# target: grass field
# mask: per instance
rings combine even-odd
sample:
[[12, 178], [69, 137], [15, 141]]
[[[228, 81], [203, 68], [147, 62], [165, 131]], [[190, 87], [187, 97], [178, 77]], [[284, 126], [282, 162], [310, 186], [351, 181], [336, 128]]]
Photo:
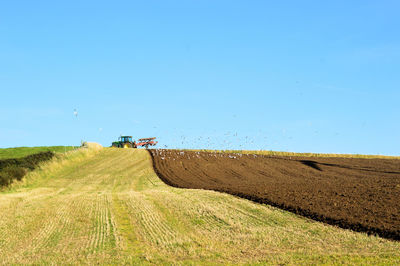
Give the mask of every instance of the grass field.
[[19, 158], [27, 156], [33, 154], [41, 152], [51, 151], [57, 153], [64, 153], [75, 149], [78, 147], [70, 146], [43, 146], [41, 147], [27, 147], [5, 148], [0, 148], [0, 160], [5, 159], [15, 158]]
[[386, 264], [400, 264], [400, 243], [349, 231], [311, 221], [272, 207], [253, 203], [247, 200], [216, 192], [201, 190], [179, 189], [167, 186], [154, 173], [149, 154], [143, 150], [106, 148], [100, 151], [80, 150], [69, 153], [48, 163], [40, 170], [33, 171], [21, 182], [12, 185], [10, 189], [0, 193], [0, 264], [159, 264], [236, 264], [240, 263], [263, 264], [300, 264], [321, 263]]

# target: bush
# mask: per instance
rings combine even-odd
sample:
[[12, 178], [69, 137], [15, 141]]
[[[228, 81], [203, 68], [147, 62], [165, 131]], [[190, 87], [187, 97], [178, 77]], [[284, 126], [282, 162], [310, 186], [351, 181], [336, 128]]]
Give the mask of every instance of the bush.
[[10, 185], [12, 181], [11, 176], [10, 176], [5, 172], [1, 171], [0, 174], [0, 187], [5, 186], [6, 186]]
[[7, 186], [11, 184], [15, 180], [21, 180], [29, 170], [34, 170], [38, 166], [40, 162], [49, 160], [54, 157], [54, 153], [50, 152], [41, 152], [41, 153], [30, 155], [22, 158], [14, 159], [10, 159], [0, 160], [0, 186]]
[[13, 181], [14, 179], [19, 180], [21, 180], [25, 175], [27, 172], [28, 171], [24, 168], [18, 166], [12, 165], [6, 167], [0, 171], [0, 186], [6, 186], [10, 185]]

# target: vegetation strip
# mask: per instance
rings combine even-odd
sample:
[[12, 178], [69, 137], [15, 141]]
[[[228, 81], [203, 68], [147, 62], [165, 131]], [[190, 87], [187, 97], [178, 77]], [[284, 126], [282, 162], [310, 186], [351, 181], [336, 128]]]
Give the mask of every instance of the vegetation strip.
[[400, 240], [400, 197], [400, 160], [386, 159], [330, 158], [303, 157], [297, 156], [292, 158], [288, 157], [250, 154], [168, 150], [150, 150], [155, 171], [166, 184], [177, 187], [184, 188], [210, 189], [231, 194], [261, 203], [265, 203], [297, 214], [340, 227], [396, 240]]
[[47, 161], [53, 158], [55, 154], [49, 151], [47, 152], [42, 152], [35, 154], [29, 155], [25, 157], [21, 158], [0, 160], [0, 186], [7, 186], [11, 184], [15, 180], [21, 180], [28, 170], [34, 170], [42, 162]]
[[16, 158], [20, 158], [25, 157], [29, 155], [36, 154], [42, 152], [64, 153], [65, 153], [76, 149], [80, 147], [70, 146], [42, 146], [38, 147], [26, 147], [4, 148], [0, 148], [0, 160], [7, 159]]

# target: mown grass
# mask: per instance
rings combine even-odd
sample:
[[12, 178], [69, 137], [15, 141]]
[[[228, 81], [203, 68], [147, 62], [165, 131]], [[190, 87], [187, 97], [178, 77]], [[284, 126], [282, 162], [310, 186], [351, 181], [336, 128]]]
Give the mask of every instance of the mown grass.
[[20, 158], [25, 157], [29, 155], [48, 151], [56, 153], [63, 153], [71, 151], [78, 148], [79, 147], [71, 146], [44, 146], [40, 147], [24, 147], [4, 148], [0, 148], [0, 160], [5, 159]]
[[213, 191], [172, 188], [164, 184], [154, 172], [149, 154], [144, 150], [106, 148], [100, 151], [80, 150], [57, 157], [12, 186], [8, 192], [0, 192], [0, 264], [137, 264], [191, 265], [240, 264], [373, 264], [394, 265], [400, 263], [400, 243], [315, 222], [275, 208]]

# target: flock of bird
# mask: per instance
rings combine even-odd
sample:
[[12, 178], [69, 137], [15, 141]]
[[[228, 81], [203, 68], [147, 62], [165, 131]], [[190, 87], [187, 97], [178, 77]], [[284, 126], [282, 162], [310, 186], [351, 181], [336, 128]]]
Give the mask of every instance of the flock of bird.
[[234, 153], [229, 153], [214, 151], [181, 151], [162, 149], [155, 149], [154, 153], [162, 159], [160, 160], [171, 159], [174, 161], [177, 159], [182, 158], [189, 159], [187, 160], [193, 159], [208, 158], [211, 156], [216, 158], [220, 158], [239, 159], [243, 157], [251, 157], [256, 158], [263, 155], [252, 154]]
[[[257, 133], [251, 134], [255, 137], [247, 136], [241, 136], [238, 132], [230, 131], [224, 133], [220, 133], [215, 130], [207, 133], [206, 132], [190, 134], [187, 135], [195, 135], [195, 137], [188, 137], [180, 132], [175, 127], [172, 131], [158, 130], [158, 126], [153, 126], [152, 128], [153, 133], [157, 138], [162, 148], [168, 149], [203, 149], [212, 150], [216, 149], [221, 150], [263, 150], [279, 147], [278, 150], [286, 150], [287, 146], [283, 144], [280, 145], [278, 141], [270, 138], [266, 136], [266, 133], [259, 130]], [[76, 119], [78, 119], [78, 110], [74, 108], [73, 114]], [[286, 132], [284, 129], [280, 137], [285, 139]], [[103, 132], [103, 128], [98, 128], [99, 132]], [[139, 122], [135, 122], [136, 125]], [[288, 139], [292, 139], [290, 136]]]

